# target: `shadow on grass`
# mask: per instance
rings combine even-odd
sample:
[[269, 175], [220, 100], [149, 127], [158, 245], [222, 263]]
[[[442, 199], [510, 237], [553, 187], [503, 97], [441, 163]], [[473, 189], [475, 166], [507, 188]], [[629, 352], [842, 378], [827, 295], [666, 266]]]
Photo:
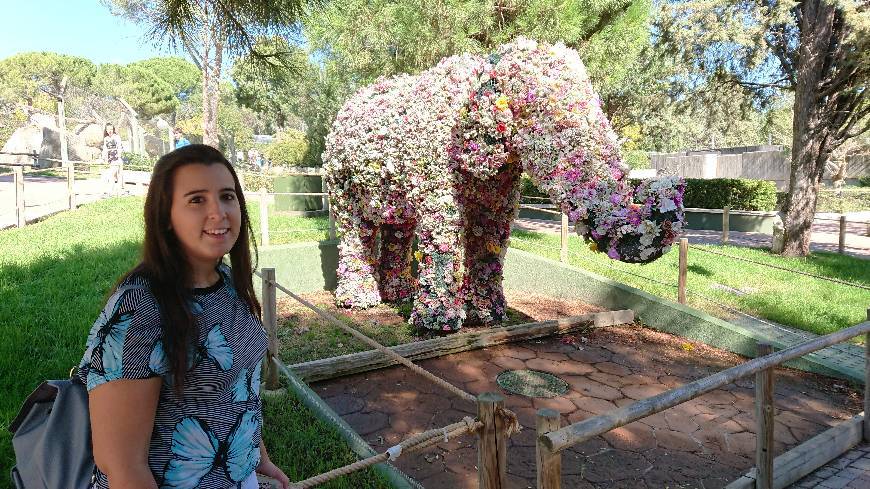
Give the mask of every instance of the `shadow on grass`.
[[[35, 259], [25, 265], [5, 264], [0, 271], [0, 332], [5, 340], [0, 343], [0, 376], [3, 394], [0, 399], [0, 462], [0, 489], [12, 489], [8, 473], [15, 462], [11, 442], [11, 434], [5, 429], [17, 413], [23, 400], [42, 380], [65, 378], [72, 367], [78, 364], [84, 351], [89, 329], [101, 310], [119, 276], [138, 263], [140, 248], [139, 242], [125, 241], [117, 245], [95, 248], [80, 245], [54, 251], [51, 256]], [[283, 460], [298, 475], [309, 476], [344, 464], [355, 459], [340, 437], [329, 427], [313, 421], [313, 415], [288, 396], [290, 406], [285, 408], [273, 402], [266, 407], [265, 419], [270, 426], [306, 427], [304, 432], [291, 429], [276, 429], [275, 436], [269, 435], [266, 439], [279, 440], [270, 453], [276, 461]], [[339, 481], [326, 486], [335, 488], [388, 487], [369, 471], [347, 481]], [[317, 463], [310, 466], [300, 464], [296, 458], [304, 453], [304, 460], [317, 459]], [[298, 446], [301, 452], [285, 452], [290, 445]]]
[[[0, 332], [5, 340], [0, 345], [0, 369], [4, 395], [0, 400], [0, 422], [5, 428], [16, 414], [24, 398], [43, 380], [65, 378], [82, 357], [89, 329], [104, 305], [111, 289], [120, 274], [136, 264], [139, 253], [139, 243], [124, 242], [119, 245], [96, 249], [80, 246], [60, 251], [59, 256], [41, 258], [22, 266], [6, 264], [0, 270]], [[0, 433], [0, 462], [4, 476], [0, 478], [0, 488], [12, 487], [6, 475], [14, 462], [10, 433], [4, 428]]]
[[709, 277], [714, 275], [714, 272], [703, 266], [695, 264], [687, 266], [687, 270], [693, 273], [704, 276]]

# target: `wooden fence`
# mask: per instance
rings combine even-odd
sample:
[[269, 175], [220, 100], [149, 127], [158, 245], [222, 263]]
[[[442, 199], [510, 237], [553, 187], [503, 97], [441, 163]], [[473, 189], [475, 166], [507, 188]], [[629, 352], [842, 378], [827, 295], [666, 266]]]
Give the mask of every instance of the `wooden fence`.
[[[538, 410], [536, 453], [538, 489], [559, 489], [561, 485], [561, 451], [597, 436], [676, 406], [750, 375], [755, 375], [757, 435], [756, 471], [732, 483], [731, 488], [747, 488], [768, 489], [785, 487], [845, 452], [861, 440], [870, 441], [870, 309], [868, 309], [868, 320], [846, 329], [814, 339], [775, 353], [770, 345], [758, 344], [758, 358], [718, 373], [612, 411], [560, 428], [558, 415], [546, 410]], [[823, 436], [814, 438], [777, 457], [773, 458], [774, 405], [773, 400], [774, 368], [786, 362], [864, 334], [865, 342], [865, 360], [864, 415], [854, 418], [860, 425], [859, 436]]]

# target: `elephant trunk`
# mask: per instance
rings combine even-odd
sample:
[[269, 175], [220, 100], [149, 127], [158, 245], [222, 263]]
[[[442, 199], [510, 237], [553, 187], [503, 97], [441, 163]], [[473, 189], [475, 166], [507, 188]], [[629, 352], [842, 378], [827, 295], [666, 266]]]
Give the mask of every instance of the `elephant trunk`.
[[625, 177], [614, 181], [586, 184], [570, 193], [561, 206], [577, 224], [577, 232], [589, 242], [592, 249], [606, 253], [612, 259], [630, 263], [648, 263], [663, 255], [680, 235], [684, 225], [683, 197], [685, 182], [676, 177], [666, 177], [643, 181], [635, 188], [631, 188]]

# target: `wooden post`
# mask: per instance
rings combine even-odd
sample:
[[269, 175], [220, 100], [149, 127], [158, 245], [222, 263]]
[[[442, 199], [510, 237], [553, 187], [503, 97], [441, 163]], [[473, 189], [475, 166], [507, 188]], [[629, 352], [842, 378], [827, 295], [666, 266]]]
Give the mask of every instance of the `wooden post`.
[[560, 416], [558, 412], [552, 409], [540, 409], [537, 411], [536, 426], [537, 431], [536, 454], [537, 478], [537, 489], [560, 489], [561, 485], [561, 452], [552, 453], [541, 441], [541, 436], [549, 432], [560, 428]]
[[265, 367], [267, 367], [265, 373], [266, 389], [271, 390], [278, 389], [279, 385], [278, 378], [278, 370], [271, 358], [277, 357], [279, 346], [277, 335], [277, 311], [275, 279], [275, 268], [261, 268], [262, 282], [262, 292], [261, 294], [263, 323], [266, 329], [268, 337], [268, 347]]
[[[870, 442], [870, 333], [865, 333], [865, 380], [864, 403], [863, 437], [865, 442]], [[867, 320], [870, 321], [870, 308], [867, 311]]]
[[268, 246], [270, 241], [269, 233], [268, 212], [268, 200], [267, 202], [268, 195], [265, 187], [260, 187], [260, 217], [261, 239], [261, 245]]
[[478, 419], [484, 424], [479, 431], [478, 461], [479, 489], [507, 489], [506, 478], [506, 434], [504, 418], [498, 415], [498, 411], [504, 407], [504, 398], [498, 393], [483, 393], [478, 396]]
[[13, 169], [16, 205], [17, 223], [17, 227], [21, 228], [26, 225], [24, 190], [24, 177], [23, 168], [20, 166], [15, 166]]
[[118, 165], [118, 184], [117, 186], [119, 195], [124, 195], [125, 193], [124, 166], [123, 159], [120, 159]]
[[76, 208], [75, 196], [74, 187], [74, 165], [70, 165], [66, 167], [67, 173], [67, 181], [68, 203], [68, 207], [70, 211]]
[[65, 116], [64, 97], [66, 88], [68, 81], [68, 76], [64, 76], [61, 81], [60, 86], [60, 93], [57, 97], [58, 103], [58, 125], [59, 129], [60, 145], [62, 166], [66, 168], [69, 164], [69, 159], [67, 133]]
[[[756, 373], [755, 383], [756, 397], [756, 417], [758, 422], [756, 456], [756, 489], [772, 489], [773, 474], [774, 446], [774, 406], [773, 402], [774, 386], [774, 366]], [[757, 343], [758, 358], [774, 352], [772, 346], [764, 343]]]
[[841, 215], [839, 221], [839, 235], [838, 252], [842, 255], [845, 251], [846, 238], [847, 224], [847, 219], [846, 215]]
[[679, 248], [679, 264], [678, 287], [678, 302], [681, 304], [686, 304], [687, 267], [688, 239], [686, 238], [681, 238]]
[[62, 167], [67, 167], [69, 164], [69, 158], [65, 115], [64, 100], [62, 96], [58, 100], [58, 114], [60, 145]]
[[561, 215], [561, 240], [560, 263], [568, 263], [568, 216], [563, 212]]
[[726, 206], [723, 208], [722, 225], [722, 235], [721, 240], [722, 244], [727, 244], [729, 240], [729, 218], [730, 206]]

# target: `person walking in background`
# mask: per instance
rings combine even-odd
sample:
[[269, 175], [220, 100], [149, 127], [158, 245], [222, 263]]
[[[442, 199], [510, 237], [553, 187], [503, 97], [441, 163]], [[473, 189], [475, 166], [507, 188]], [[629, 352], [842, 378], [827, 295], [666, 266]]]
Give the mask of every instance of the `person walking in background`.
[[189, 140], [184, 136], [180, 128], [175, 128], [174, 134], [175, 142], [175, 149], [178, 149], [187, 146], [191, 144]]
[[102, 160], [108, 164], [109, 168], [104, 177], [105, 186], [110, 188], [111, 195], [118, 195], [123, 188], [123, 179], [122, 175], [123, 167], [123, 162], [121, 155], [123, 148], [123, 143], [120, 137], [116, 132], [113, 124], [107, 123], [104, 127], [104, 137], [102, 149]]

